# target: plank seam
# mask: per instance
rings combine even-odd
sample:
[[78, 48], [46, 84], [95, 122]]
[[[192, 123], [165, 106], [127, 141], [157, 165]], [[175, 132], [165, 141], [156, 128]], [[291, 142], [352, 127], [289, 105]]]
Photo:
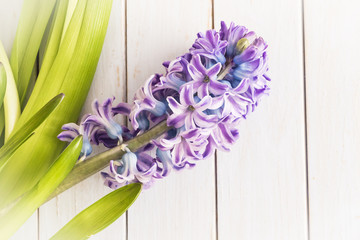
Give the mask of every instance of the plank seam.
[[302, 37], [303, 59], [303, 75], [304, 105], [304, 120], [305, 142], [305, 164], [306, 170], [305, 168], [306, 178], [306, 200], [307, 222], [307, 236], [308, 240], [310, 240], [310, 213], [309, 186], [309, 170], [308, 149], [308, 138], [307, 134], [308, 132], [308, 128], [307, 121], [308, 123], [307, 112], [307, 100], [306, 95], [307, 97], [306, 86], [306, 53], [305, 32], [305, 0], [301, 0], [301, 6], [302, 28]]
[[[128, 51], [127, 47], [128, 43], [128, 33], [127, 29], [128, 25], [128, 18], [127, 9], [128, 7], [127, 0], [124, 0], [124, 19], [124, 26], [125, 24], [124, 28], [125, 42], [124, 41], [125, 47], [125, 52], [124, 50], [125, 58], [125, 90], [126, 88], [125, 95], [125, 99], [127, 103], [128, 101]], [[128, 240], [129, 238], [129, 216], [128, 211], [126, 211], [125, 218], [125, 233], [126, 231], [125, 237], [126, 235], [125, 239]], [[125, 120], [125, 125], [128, 126], [128, 117], [126, 117]]]
[[[215, 151], [214, 160], [214, 169], [215, 193], [215, 239], [217, 240], [219, 239], [218, 214], [218, 182], [217, 163], [217, 150]], [[216, 28], [215, 27], [215, 11], [214, 7], [215, 5], [214, 1], [216, 0], [211, 0], [211, 17], [212, 29]]]

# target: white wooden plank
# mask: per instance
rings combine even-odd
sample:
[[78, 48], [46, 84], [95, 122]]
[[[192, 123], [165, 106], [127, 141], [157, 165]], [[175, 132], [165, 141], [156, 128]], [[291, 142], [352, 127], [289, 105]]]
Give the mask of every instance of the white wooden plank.
[[[83, 113], [92, 113], [91, 105], [95, 98], [102, 101], [109, 97], [115, 96], [118, 102], [124, 101], [126, 96], [125, 77], [125, 0], [114, 0], [111, 16], [105, 41], [95, 77], [85, 105], [83, 109]], [[98, 173], [52, 200], [40, 208], [40, 217], [39, 221], [40, 227], [40, 239], [48, 239], [65, 224], [78, 213], [111, 191], [103, 185], [103, 180]], [[126, 217], [122, 217], [106, 229], [91, 238], [94, 239], [126, 239]], [[102, 148], [98, 148], [97, 152], [105, 150]]]
[[305, 31], [306, 67], [308, 138], [309, 182], [310, 200], [310, 238], [320, 240], [336, 240], [340, 239], [353, 240], [360, 239], [360, 163], [359, 159], [360, 151], [360, 114], [359, 110], [360, 106], [359, 92], [360, 88], [359, 62], [360, 42], [360, 28], [359, 1], [346, 0], [341, 2], [331, 1], [324, 2], [319, 0], [307, 1], [305, 3]]
[[[4, 45], [6, 51], [9, 57], [10, 56], [11, 50], [15, 36], [17, 28], [18, 20], [19, 19], [22, 6], [22, 0], [18, 0], [10, 1], [0, 0], [0, 6], [1, 4], [0, 13], [0, 39]], [[38, 240], [38, 215], [37, 210], [30, 219], [29, 217], [27, 221], [17, 232], [11, 239], [15, 240], [17, 239], [22, 240], [20, 239]]]
[[306, 177], [306, 165], [304, 120], [302, 36], [301, 0], [259, 0], [255, 1], [247, 0], [215, 0], [215, 25], [219, 27], [220, 20], [231, 21], [255, 31], [269, 43], [270, 75], [273, 80], [271, 84], [272, 91], [270, 97], [264, 98], [257, 110], [242, 123], [240, 141], [235, 145], [230, 153], [218, 153], [217, 167], [218, 179], [218, 215], [219, 240], [245, 239], [283, 239], [302, 240], [307, 239]]
[[[179, 173], [174, 172], [165, 179], [157, 181], [151, 189], [144, 191], [128, 212], [128, 240], [145, 239], [149, 240], [170, 239], [174, 240], [193, 239], [216, 239], [216, 231], [214, 161], [201, 162], [194, 170], [185, 170]], [[196, 37], [196, 33], [211, 28], [211, 12], [212, 8], [210, 0], [193, 1], [189, 0], [177, 1], [156, 0], [152, 1], [128, 0], [127, 14], [128, 18], [127, 23], [128, 81], [128, 93], [129, 101], [132, 100], [134, 92], [142, 85], [149, 76], [155, 73], [164, 73], [162, 62], [166, 60], [171, 60], [189, 50]]]

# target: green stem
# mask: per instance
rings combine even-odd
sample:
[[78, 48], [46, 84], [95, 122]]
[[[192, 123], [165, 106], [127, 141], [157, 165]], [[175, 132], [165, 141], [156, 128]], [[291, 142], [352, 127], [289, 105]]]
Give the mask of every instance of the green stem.
[[233, 65], [232, 64], [227, 62], [225, 65], [226, 67], [221, 70], [218, 75], [218, 79], [221, 80], [229, 73]]
[[[75, 165], [74, 169], [71, 172], [66, 178], [47, 200], [49, 200], [66, 190], [96, 173], [103, 169], [108, 165], [110, 160], [120, 159], [125, 152], [122, 145], [118, 146], [96, 155], [86, 160]], [[135, 151], [142, 147], [165, 132], [172, 128], [167, 125], [165, 120], [149, 130], [143, 134], [136, 137], [124, 143], [131, 151]]]

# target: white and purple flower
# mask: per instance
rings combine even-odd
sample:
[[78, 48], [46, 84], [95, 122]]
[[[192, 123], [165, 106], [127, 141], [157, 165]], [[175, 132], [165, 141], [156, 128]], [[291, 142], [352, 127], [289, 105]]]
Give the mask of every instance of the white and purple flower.
[[[257, 107], [262, 97], [269, 94], [269, 87], [267, 45], [263, 38], [257, 37], [255, 33], [242, 26], [238, 26], [231, 22], [229, 27], [222, 21], [220, 31], [210, 30], [200, 34], [188, 52], [172, 61], [163, 62], [167, 72], [163, 75], [156, 74], [150, 77], [142, 88], [137, 91], [133, 105], [122, 103], [113, 108], [113, 98], [107, 99], [101, 107], [97, 101], [94, 104], [95, 115], [89, 115], [84, 118], [79, 126], [75, 124], [68, 124], [63, 126], [64, 132], [58, 136], [62, 141], [70, 141], [80, 134], [84, 135], [83, 155], [88, 156], [91, 152], [91, 144], [98, 144], [103, 143], [105, 147], [110, 148], [117, 146], [122, 140], [127, 141], [151, 130], [153, 126], [160, 122], [166, 121], [167, 126], [172, 128], [156, 139], [138, 149], [128, 149], [121, 159], [111, 161], [109, 171], [102, 173], [107, 186], [115, 189], [133, 182], [140, 182], [147, 188], [157, 179], [168, 176], [172, 169], [177, 170], [195, 166], [198, 161], [211, 157], [216, 149], [226, 151], [235, 143], [239, 136], [238, 126], [243, 119]], [[113, 117], [118, 114], [128, 116], [132, 126], [132, 130], [118, 124]]]

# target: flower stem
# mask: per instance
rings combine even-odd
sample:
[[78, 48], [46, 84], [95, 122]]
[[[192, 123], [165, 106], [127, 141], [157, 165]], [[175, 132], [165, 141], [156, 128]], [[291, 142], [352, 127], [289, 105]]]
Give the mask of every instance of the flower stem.
[[[125, 152], [124, 152], [123, 144], [96, 155], [82, 162], [77, 163], [71, 172], [60, 185], [52, 194], [48, 199], [49, 200], [66, 190], [89, 177], [94, 174], [103, 169], [108, 165], [110, 160], [120, 159]], [[153, 139], [158, 137], [165, 132], [171, 129], [171, 127], [167, 126], [166, 120], [161, 122], [143, 134], [136, 137], [124, 143], [131, 151], [135, 151], [148, 143]]]
[[224, 68], [219, 72], [218, 77], [219, 80], [223, 80], [225, 76], [229, 73], [233, 65], [231, 62], [227, 62], [225, 65], [225, 68]]

